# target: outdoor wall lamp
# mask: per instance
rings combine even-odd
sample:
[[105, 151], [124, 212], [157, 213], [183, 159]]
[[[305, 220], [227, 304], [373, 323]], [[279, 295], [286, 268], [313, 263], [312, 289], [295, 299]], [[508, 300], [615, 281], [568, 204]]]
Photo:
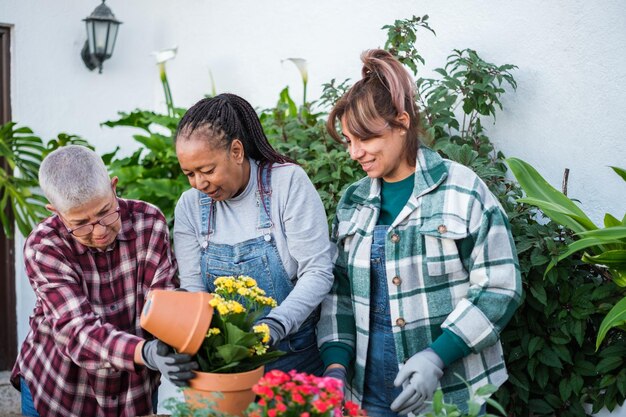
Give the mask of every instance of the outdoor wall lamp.
[[119, 26], [122, 22], [117, 20], [109, 7], [105, 5], [105, 0], [102, 0], [102, 4], [96, 7], [92, 13], [87, 18], [83, 19], [86, 23], [87, 36], [88, 38], [81, 51], [81, 56], [83, 61], [89, 70], [94, 70], [97, 66], [99, 69], [99, 73], [102, 73], [102, 63], [112, 55], [115, 44]]

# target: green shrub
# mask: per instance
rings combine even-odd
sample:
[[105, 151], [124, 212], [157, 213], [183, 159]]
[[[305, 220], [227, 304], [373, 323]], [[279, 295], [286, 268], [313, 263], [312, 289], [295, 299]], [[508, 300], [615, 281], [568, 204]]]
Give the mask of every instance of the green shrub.
[[512, 65], [496, 65], [483, 61], [475, 50], [454, 50], [444, 67], [435, 70], [441, 77], [436, 79], [419, 77], [421, 55], [414, 50], [415, 31], [422, 27], [431, 31], [426, 17], [395, 21], [393, 26], [385, 26], [388, 32], [387, 49], [394, 51], [416, 75], [418, 91], [417, 101], [421, 108], [430, 145], [446, 157], [470, 167], [487, 183], [507, 213], [518, 252], [525, 293], [523, 303], [501, 335], [510, 379], [496, 392], [496, 398], [506, 409], [508, 414], [518, 417], [531, 415], [584, 416], [583, 402], [591, 403], [595, 412], [605, 406], [610, 410], [624, 401], [626, 390], [626, 369], [622, 369], [626, 347], [622, 333], [610, 333], [605, 342], [607, 347], [597, 355], [594, 340], [603, 316], [621, 298], [614, 284], [609, 282], [601, 269], [572, 258], [561, 261], [544, 277], [544, 272], [553, 257], [557, 257], [571, 240], [558, 224], [537, 221], [536, 209], [516, 201], [523, 196], [518, 184], [507, 179], [503, 153], [495, 151], [486, 133], [484, 116], [495, 118], [505, 86], [515, 89], [516, 83], [511, 73], [516, 67]]
[[35, 225], [51, 213], [44, 207], [47, 201], [38, 188], [38, 173], [40, 165], [47, 154], [60, 147], [72, 144], [92, 147], [84, 140], [78, 136], [61, 133], [55, 138], [50, 140], [45, 145], [40, 137], [36, 136], [29, 127], [18, 127], [13, 121], [0, 126], [0, 160], [5, 164], [0, 166], [0, 220], [3, 232], [8, 238], [13, 238], [13, 219], [20, 233], [27, 237]]

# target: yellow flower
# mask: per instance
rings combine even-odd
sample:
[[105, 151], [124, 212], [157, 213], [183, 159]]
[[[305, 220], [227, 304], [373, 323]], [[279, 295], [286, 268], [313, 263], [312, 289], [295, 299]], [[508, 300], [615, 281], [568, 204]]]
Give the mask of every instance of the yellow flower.
[[254, 352], [250, 352], [257, 355], [262, 355], [266, 353], [268, 348], [267, 347], [267, 346], [261, 343], [258, 343], [253, 346], [251, 350]]
[[216, 294], [214, 294], [212, 299], [209, 301], [209, 305], [212, 307], [217, 307], [220, 303], [224, 301], [222, 297]]
[[246, 287], [250, 288], [251, 287], [256, 287], [257, 285], [257, 283], [253, 278], [245, 276], [240, 276], [240, 277], [244, 282], [246, 286]]
[[214, 335], [217, 335], [221, 333], [221, 332], [219, 328], [210, 328], [207, 334], [207, 337]]
[[253, 326], [253, 331], [258, 334], [262, 334], [263, 335], [262, 340], [263, 343], [268, 343], [270, 338], [270, 330], [268, 325], [264, 323]]

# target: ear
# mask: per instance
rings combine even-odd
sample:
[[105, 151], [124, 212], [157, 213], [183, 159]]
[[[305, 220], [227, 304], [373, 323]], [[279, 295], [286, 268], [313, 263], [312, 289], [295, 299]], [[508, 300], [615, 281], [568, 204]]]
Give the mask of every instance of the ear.
[[244, 147], [242, 142], [238, 139], [234, 139], [231, 143], [229, 155], [231, 159], [234, 159], [237, 163], [241, 164], [243, 161], [245, 157]]
[[115, 176], [111, 179], [111, 183], [112, 189], [115, 195], [117, 196], [116, 191], [116, 187], [118, 183], [119, 180], [117, 176]]
[[400, 123], [408, 130], [410, 126], [410, 118], [407, 112], [405, 111], [398, 115], [396, 119], [399, 123]]
[[53, 205], [49, 204], [47, 204], [46, 203], [45, 208], [51, 212], [56, 213], [54, 214], [58, 214], [58, 212]]

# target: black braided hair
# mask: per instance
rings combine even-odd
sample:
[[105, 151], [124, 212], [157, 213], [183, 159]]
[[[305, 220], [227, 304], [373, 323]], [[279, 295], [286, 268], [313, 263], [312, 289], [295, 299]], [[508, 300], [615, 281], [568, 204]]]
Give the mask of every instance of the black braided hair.
[[273, 149], [264, 132], [258, 116], [248, 101], [234, 94], [224, 93], [213, 97], [200, 100], [186, 112], [179, 123], [174, 141], [174, 145], [181, 138], [189, 138], [192, 133], [198, 129], [207, 129], [207, 140], [211, 142], [213, 146], [220, 146], [228, 150], [233, 139], [239, 139], [243, 144], [245, 156], [260, 161], [263, 165], [277, 163], [296, 163], [293, 160]]

